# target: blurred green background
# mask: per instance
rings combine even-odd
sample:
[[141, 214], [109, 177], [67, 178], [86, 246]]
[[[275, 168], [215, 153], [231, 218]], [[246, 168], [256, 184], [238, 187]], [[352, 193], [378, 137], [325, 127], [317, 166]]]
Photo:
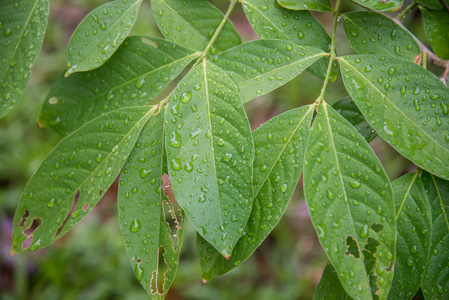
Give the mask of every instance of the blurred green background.
[[[105, 2], [97, 0], [52, 0], [48, 27], [42, 51], [36, 62], [31, 78], [23, 98], [14, 110], [0, 121], [0, 299], [148, 299], [145, 291], [141, 288], [132, 271], [122, 243], [115, 204], [116, 186], [112, 187], [92, 212], [70, 232], [53, 245], [37, 252], [7, 257], [11, 243], [11, 222], [20, 195], [27, 181], [45, 156], [62, 138], [48, 129], [40, 129], [35, 125], [42, 103], [52, 84], [64, 70], [66, 65], [65, 51], [70, 37], [77, 25], [89, 11]], [[186, 222], [185, 238], [178, 273], [167, 299], [311, 299], [327, 260], [314, 231], [305, 205], [301, 180], [289, 205], [285, 216], [267, 239], [249, 260], [233, 271], [202, 286], [200, 268], [195, 252], [195, 233], [193, 227]], [[320, 80], [306, 72], [281, 88], [246, 105], [253, 129], [285, 110], [311, 103], [318, 97], [322, 84]], [[371, 144], [383, 163], [391, 180], [413, 170], [413, 166], [377, 137]], [[142, 5], [138, 20], [131, 34], [161, 36], [152, 18], [150, 1], [146, 0]], [[243, 12], [239, 6], [230, 17], [245, 41], [257, 38], [244, 16]], [[330, 104], [347, 95], [339, 78], [336, 82], [329, 85], [326, 95], [326, 99]], [[423, 37], [422, 25], [415, 12], [404, 21], [417, 36]], [[339, 23], [337, 49], [339, 55], [353, 53], [345, 39], [343, 31]], [[314, 14], [329, 31], [333, 16], [328, 13]], [[343, 10], [356, 10], [362, 9], [349, 1], [343, 1]], [[229, 1], [211, 1], [224, 11]]]

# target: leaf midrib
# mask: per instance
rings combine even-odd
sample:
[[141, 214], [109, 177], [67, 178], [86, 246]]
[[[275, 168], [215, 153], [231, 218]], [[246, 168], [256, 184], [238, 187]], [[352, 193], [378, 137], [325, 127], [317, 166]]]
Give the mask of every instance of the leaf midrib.
[[402, 209], [410, 192], [413, 185], [414, 184], [419, 172], [417, 171], [415, 171], [413, 176], [408, 187], [407, 188], [406, 193], [405, 193], [403, 198], [401, 202], [401, 204], [396, 214], [396, 220], [397, 220]]
[[405, 120], [406, 119], [422, 132], [440, 148], [449, 153], [449, 149], [447, 149], [443, 147], [436, 141], [425, 131], [420, 127], [410, 118], [400, 109], [396, 106], [394, 102], [390, 100], [391, 99], [387, 97], [387, 94], [383, 94], [374, 84], [357, 69], [350, 64], [344, 58], [340, 58], [340, 61], [344, 62], [345, 64], [349, 66], [361, 77], [376, 91], [380, 94], [382, 98], [386, 99], [395, 109], [395, 111], [404, 116]]
[[447, 216], [446, 213], [443, 201], [441, 200], [443, 199], [440, 192], [437, 184], [433, 175], [429, 173], [432, 179], [432, 181], [435, 187], [437, 193], [438, 199], [440, 206], [441, 211], [442, 209], [442, 213], [444, 217], [448, 231], [449, 231], [449, 221]]

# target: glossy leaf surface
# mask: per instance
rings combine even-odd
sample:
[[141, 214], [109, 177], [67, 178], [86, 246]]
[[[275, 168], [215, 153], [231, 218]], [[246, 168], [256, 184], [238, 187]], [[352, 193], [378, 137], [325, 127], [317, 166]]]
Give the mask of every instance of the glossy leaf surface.
[[60, 133], [69, 133], [93, 118], [109, 111], [123, 107], [143, 105], [147, 103], [160, 93], [191, 61], [199, 55], [190, 50], [183, 47], [161, 39], [135, 36], [128, 38], [111, 58], [101, 67], [93, 71], [74, 74], [67, 78], [61, 76], [54, 84], [44, 103], [39, 119], [39, 124], [44, 127], [50, 127]]
[[225, 51], [213, 59], [213, 63], [227, 72], [229, 76], [234, 82], [239, 90], [243, 102], [248, 102], [256, 97], [267, 93], [283, 85], [295, 77], [307, 68], [317, 60], [325, 55], [325, 53], [315, 48], [298, 46], [290, 41], [272, 40], [258, 40], [251, 41]]
[[414, 63], [401, 59], [371, 55], [355, 55], [343, 57], [340, 61], [342, 76], [347, 90], [360, 109], [366, 119], [379, 135], [403, 155], [419, 166], [443, 178], [449, 178], [449, 165], [445, 162], [449, 161], [449, 89], [434, 75]]
[[421, 285], [426, 268], [430, 252], [429, 248], [431, 240], [431, 208], [418, 172], [414, 172], [403, 176], [397, 179], [392, 183], [395, 201], [395, 205], [397, 224], [397, 233], [396, 258], [393, 283], [389, 294], [388, 299], [411, 299], [416, 293]]
[[431, 206], [432, 214], [432, 237], [430, 249], [430, 255], [427, 270], [422, 285], [422, 289], [426, 299], [430, 299], [441, 300], [446, 299], [449, 292], [449, 214], [449, 182], [441, 179], [426, 172], [423, 172], [422, 179], [427, 196]]
[[305, 106], [285, 112], [271, 119], [252, 133], [254, 141], [255, 149], [253, 184], [255, 198], [250, 217], [242, 237], [238, 242], [228, 263], [207, 241], [198, 236], [197, 241], [197, 251], [200, 261], [204, 280], [209, 280], [230, 271], [248, 258], [267, 237], [280, 220], [295, 189], [303, 166], [303, 157], [310, 128], [310, 124], [314, 109], [310, 106]]
[[[417, 0], [417, 2], [423, 4], [425, 7], [436, 10], [441, 10], [444, 8], [440, 0]], [[444, 0], [446, 3], [447, 4], [449, 5], [449, 1], [448, 0]]]
[[352, 299], [345, 291], [341, 284], [335, 269], [332, 264], [328, 263], [325, 268], [322, 275], [321, 279], [315, 291], [314, 295], [313, 300], [350, 300]]
[[120, 225], [126, 250], [132, 266], [137, 278], [153, 299], [162, 298], [166, 295], [170, 286], [174, 279], [178, 264], [183, 235], [183, 218], [182, 211], [176, 203], [169, 200], [165, 195], [162, 176], [167, 173], [165, 150], [165, 107], [158, 114], [154, 116], [143, 129], [126, 163], [120, 176], [120, 182], [118, 196], [118, 210]]
[[[188, 0], [184, 1], [176, 0], [152, 0], [152, 4], [153, 14], [157, 24], [161, 31], [167, 39], [195, 50], [202, 51], [204, 50], [224, 17], [220, 10], [205, 0]], [[237, 31], [231, 22], [227, 20], [217, 38], [210, 49], [210, 55], [241, 44], [241, 38]]]
[[252, 180], [254, 151], [249, 122], [243, 107], [237, 88], [224, 71], [204, 59], [178, 85], [171, 99], [167, 114], [167, 147], [169, 175], [176, 199], [197, 231], [224, 256], [230, 256], [245, 227], [251, 210], [253, 199]]
[[283, 7], [290, 10], [304, 10], [325, 11], [332, 11], [332, 6], [329, 0], [277, 0], [277, 3]]
[[[150, 118], [154, 109], [150, 107], [134, 107], [120, 109], [96, 118], [62, 140], [56, 147], [45, 159], [34, 175], [30, 179], [21, 197], [14, 217], [13, 228], [13, 241], [12, 252], [34, 251], [50, 244], [63, 235], [85, 216], [96, 204], [114, 181], [125, 162], [146, 121]], [[27, 249], [27, 238], [33, 239], [31, 243]]]
[[409, 32], [398, 25], [391, 19], [384, 15], [379, 13], [367, 11], [361, 11], [359, 12], [351, 12], [342, 14], [345, 33], [348, 40], [352, 48], [360, 54], [372, 54], [394, 56], [401, 58], [405, 58], [413, 61], [416, 56], [420, 54], [420, 50], [419, 46], [413, 37]]
[[49, 12], [49, 2], [46, 0], [21, 1], [11, 0], [2, 0], [0, 3], [0, 118], [7, 114], [16, 104], [20, 99], [26, 86], [31, 73], [32, 66], [39, 53], [43, 41], [44, 35], [47, 25], [47, 19]]
[[[307, 11], [293, 11], [282, 8], [275, 0], [266, 1], [262, 0], [241, 0], [246, 15], [251, 25], [260, 38], [267, 39], [276, 39], [289, 40], [299, 45], [315, 47], [327, 52], [330, 51], [331, 43], [331, 39], [321, 24]], [[308, 69], [310, 72], [322, 79], [325, 77], [328, 65], [328, 59], [322, 58]], [[332, 72], [330, 80], [335, 81], [337, 74], [337, 69]]]
[[386, 0], [388, 1], [382, 0], [353, 0], [354, 2], [359, 4], [365, 7], [376, 10], [377, 11], [390, 12], [398, 10], [402, 7], [403, 3], [403, 0]]
[[347, 120], [351, 123], [364, 138], [368, 142], [372, 141], [377, 135], [377, 134], [374, 130], [365, 119], [357, 106], [351, 97], [345, 97], [335, 103], [332, 107]]
[[444, 10], [432, 10], [420, 7], [422, 14], [426, 36], [432, 47], [435, 53], [440, 57], [444, 59], [449, 59], [449, 13]]
[[92, 70], [104, 64], [107, 59], [111, 57], [127, 36], [131, 30], [136, 20], [139, 8], [142, 0], [116, 0], [104, 4], [98, 7], [88, 14], [78, 26], [70, 40], [67, 53], [68, 69], [65, 75], [66, 76], [76, 72]]
[[[395, 256], [395, 242], [396, 238], [393, 196], [389, 180], [380, 162], [369, 145], [352, 125], [327, 104], [322, 103], [313, 124], [306, 151], [304, 166], [304, 191], [311, 218], [321, 243], [337, 273], [340, 280], [347, 293], [354, 299], [372, 299], [371, 290], [382, 299], [387, 297], [393, 278], [392, 270]], [[370, 265], [365, 269], [365, 264], [367, 259], [371, 260]]]

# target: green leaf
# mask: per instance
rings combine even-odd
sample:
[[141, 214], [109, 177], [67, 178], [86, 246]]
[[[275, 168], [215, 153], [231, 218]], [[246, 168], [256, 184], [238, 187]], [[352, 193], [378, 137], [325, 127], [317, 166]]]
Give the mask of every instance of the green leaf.
[[444, 59], [449, 59], [449, 13], [444, 10], [435, 10], [425, 9], [424, 7], [420, 7], [422, 14], [426, 36], [434, 51], [438, 56]]
[[437, 77], [414, 63], [406, 60], [390, 57], [370, 55], [355, 55], [342, 57], [340, 61], [343, 80], [349, 93], [360, 109], [366, 119], [381, 137], [393, 146], [396, 150], [419, 166], [443, 178], [449, 178], [449, 165], [445, 162], [449, 161], [449, 91]]
[[[416, 2], [423, 4], [425, 7], [436, 10], [441, 10], [444, 8], [440, 0], [417, 0]], [[447, 0], [444, 1], [449, 5], [449, 1]]]
[[[98, 117], [63, 139], [45, 159], [29, 181], [21, 197], [14, 217], [13, 228], [13, 238], [12, 253], [33, 251], [50, 244], [63, 235], [85, 216], [96, 204], [113, 182], [122, 168], [138, 137], [143, 126], [153, 113], [154, 108], [148, 107], [141, 107], [123, 108]], [[32, 239], [31, 245], [27, 245], [27, 239]]]
[[67, 52], [68, 68], [65, 76], [78, 72], [92, 70], [102, 65], [111, 57], [127, 36], [131, 30], [136, 20], [139, 8], [142, 0], [117, 0], [103, 4], [92, 11], [80, 23], [70, 39]]
[[364, 117], [355, 103], [352, 98], [348, 96], [336, 102], [332, 107], [339, 113], [355, 127], [360, 134], [364, 137], [367, 142], [370, 142], [378, 135], [365, 119]]
[[237, 243], [232, 256], [228, 262], [206, 241], [198, 236], [197, 241], [197, 251], [200, 261], [204, 280], [206, 281], [230, 271], [248, 258], [267, 237], [277, 224], [285, 212], [288, 203], [296, 187], [303, 165], [303, 155], [310, 129], [310, 125], [314, 110], [312, 106], [303, 106], [303, 107], [288, 111], [271, 119], [252, 133], [255, 147], [254, 171], [253, 175], [254, 201], [250, 217], [241, 239]]
[[22, 1], [12, 0], [1, 0], [0, 3], [0, 112], [0, 118], [7, 114], [16, 104], [20, 99], [29, 79], [32, 67], [39, 53], [43, 41], [44, 35], [47, 25], [47, 19], [49, 12], [49, 2], [46, 0]]
[[431, 206], [432, 214], [432, 236], [430, 250], [431, 254], [429, 258], [427, 269], [422, 285], [423, 293], [427, 299], [442, 300], [447, 298], [449, 287], [449, 257], [447, 252], [449, 248], [449, 195], [449, 182], [434, 176], [426, 172], [422, 172], [422, 180]]
[[167, 115], [167, 150], [169, 165], [169, 174], [175, 197], [197, 231], [223, 255], [229, 257], [242, 234], [250, 213], [253, 199], [252, 182], [254, 148], [249, 123], [236, 87], [224, 71], [204, 59], [178, 85], [171, 99]]
[[392, 183], [395, 201], [395, 205], [397, 225], [396, 261], [395, 265], [393, 282], [388, 299], [411, 299], [416, 293], [421, 285], [429, 257], [430, 250], [432, 220], [431, 209], [418, 171], [405, 175], [397, 179]]
[[[151, 0], [155, 20], [162, 33], [167, 39], [195, 50], [202, 51], [205, 49], [222, 20], [224, 16], [220, 10], [205, 0], [187, 0], [183, 1], [177, 0]], [[210, 50], [210, 55], [241, 44], [241, 38], [234, 26], [228, 19], [217, 37]]]
[[[307, 147], [304, 165], [304, 191], [311, 218], [321, 243], [331, 262], [337, 271], [338, 276], [348, 294], [355, 299], [372, 299], [370, 289], [382, 299], [386, 298], [392, 282], [396, 235], [393, 197], [390, 182], [380, 162], [369, 145], [352, 125], [324, 102], [320, 107], [312, 128]], [[365, 264], [370, 260], [365, 271]]]
[[350, 300], [352, 299], [345, 291], [332, 264], [328, 263], [325, 268], [322, 275], [320, 282], [315, 290], [313, 300]]
[[326, 54], [317, 48], [297, 46], [289, 41], [275, 40], [255, 40], [243, 44], [230, 49], [213, 58], [213, 63], [227, 72], [229, 76], [234, 82], [239, 90], [243, 102], [250, 101], [256, 97], [267, 93], [283, 85], [295, 77], [307, 68], [317, 60]]
[[126, 250], [132, 266], [137, 277], [141, 284], [153, 298], [163, 298], [167, 293], [174, 278], [178, 264], [183, 235], [183, 217], [182, 212], [175, 202], [170, 201], [164, 194], [162, 175], [167, 173], [166, 159], [164, 155], [165, 149], [165, 107], [158, 114], [151, 119], [142, 131], [126, 163], [120, 176], [120, 182], [118, 196], [118, 209], [120, 225]]
[[376, 11], [391, 12], [399, 10], [402, 6], [403, 4], [403, 0], [352, 0], [356, 3], [365, 7], [376, 10]]
[[183, 47], [161, 39], [134, 36], [126, 39], [116, 53], [101, 67], [93, 71], [74, 74], [68, 78], [60, 77], [53, 86], [43, 105], [39, 120], [39, 126], [49, 127], [60, 133], [69, 133], [78, 128], [86, 122], [102, 114], [122, 107], [143, 105], [147, 103], [160, 93], [193, 59], [200, 55]]
[[353, 12], [342, 14], [345, 34], [352, 48], [357, 52], [361, 54], [373, 54], [393, 56], [405, 58], [413, 61], [416, 56], [420, 54], [420, 50], [419, 46], [411, 34], [406, 30], [401, 27], [388, 17], [379, 13], [367, 11], [361, 11], [359, 12]]
[[[329, 52], [331, 45], [331, 39], [322, 25], [307, 11], [293, 11], [282, 8], [275, 0], [270, 0], [267, 2], [264, 0], [241, 0], [246, 15], [252, 27], [259, 36], [264, 39], [276, 39], [289, 40], [299, 45], [306, 46], [311, 46]], [[310, 72], [322, 79], [325, 78], [329, 62], [328, 58], [322, 58], [309, 68]], [[337, 79], [337, 64], [334, 62], [334, 68], [331, 74], [330, 80], [333, 81]]]
[[304, 10], [325, 11], [332, 11], [333, 9], [331, 4], [329, 0], [277, 0], [277, 3], [283, 7], [290, 10]]

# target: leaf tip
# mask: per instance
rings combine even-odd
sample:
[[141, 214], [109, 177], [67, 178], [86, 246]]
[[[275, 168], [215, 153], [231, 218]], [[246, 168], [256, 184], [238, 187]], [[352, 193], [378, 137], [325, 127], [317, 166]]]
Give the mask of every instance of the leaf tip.
[[13, 256], [17, 253], [13, 251], [12, 248], [11, 249], [7, 256], [5, 257], [7, 257]]
[[207, 280], [203, 278], [201, 280], [201, 286], [203, 286], [207, 284]]

